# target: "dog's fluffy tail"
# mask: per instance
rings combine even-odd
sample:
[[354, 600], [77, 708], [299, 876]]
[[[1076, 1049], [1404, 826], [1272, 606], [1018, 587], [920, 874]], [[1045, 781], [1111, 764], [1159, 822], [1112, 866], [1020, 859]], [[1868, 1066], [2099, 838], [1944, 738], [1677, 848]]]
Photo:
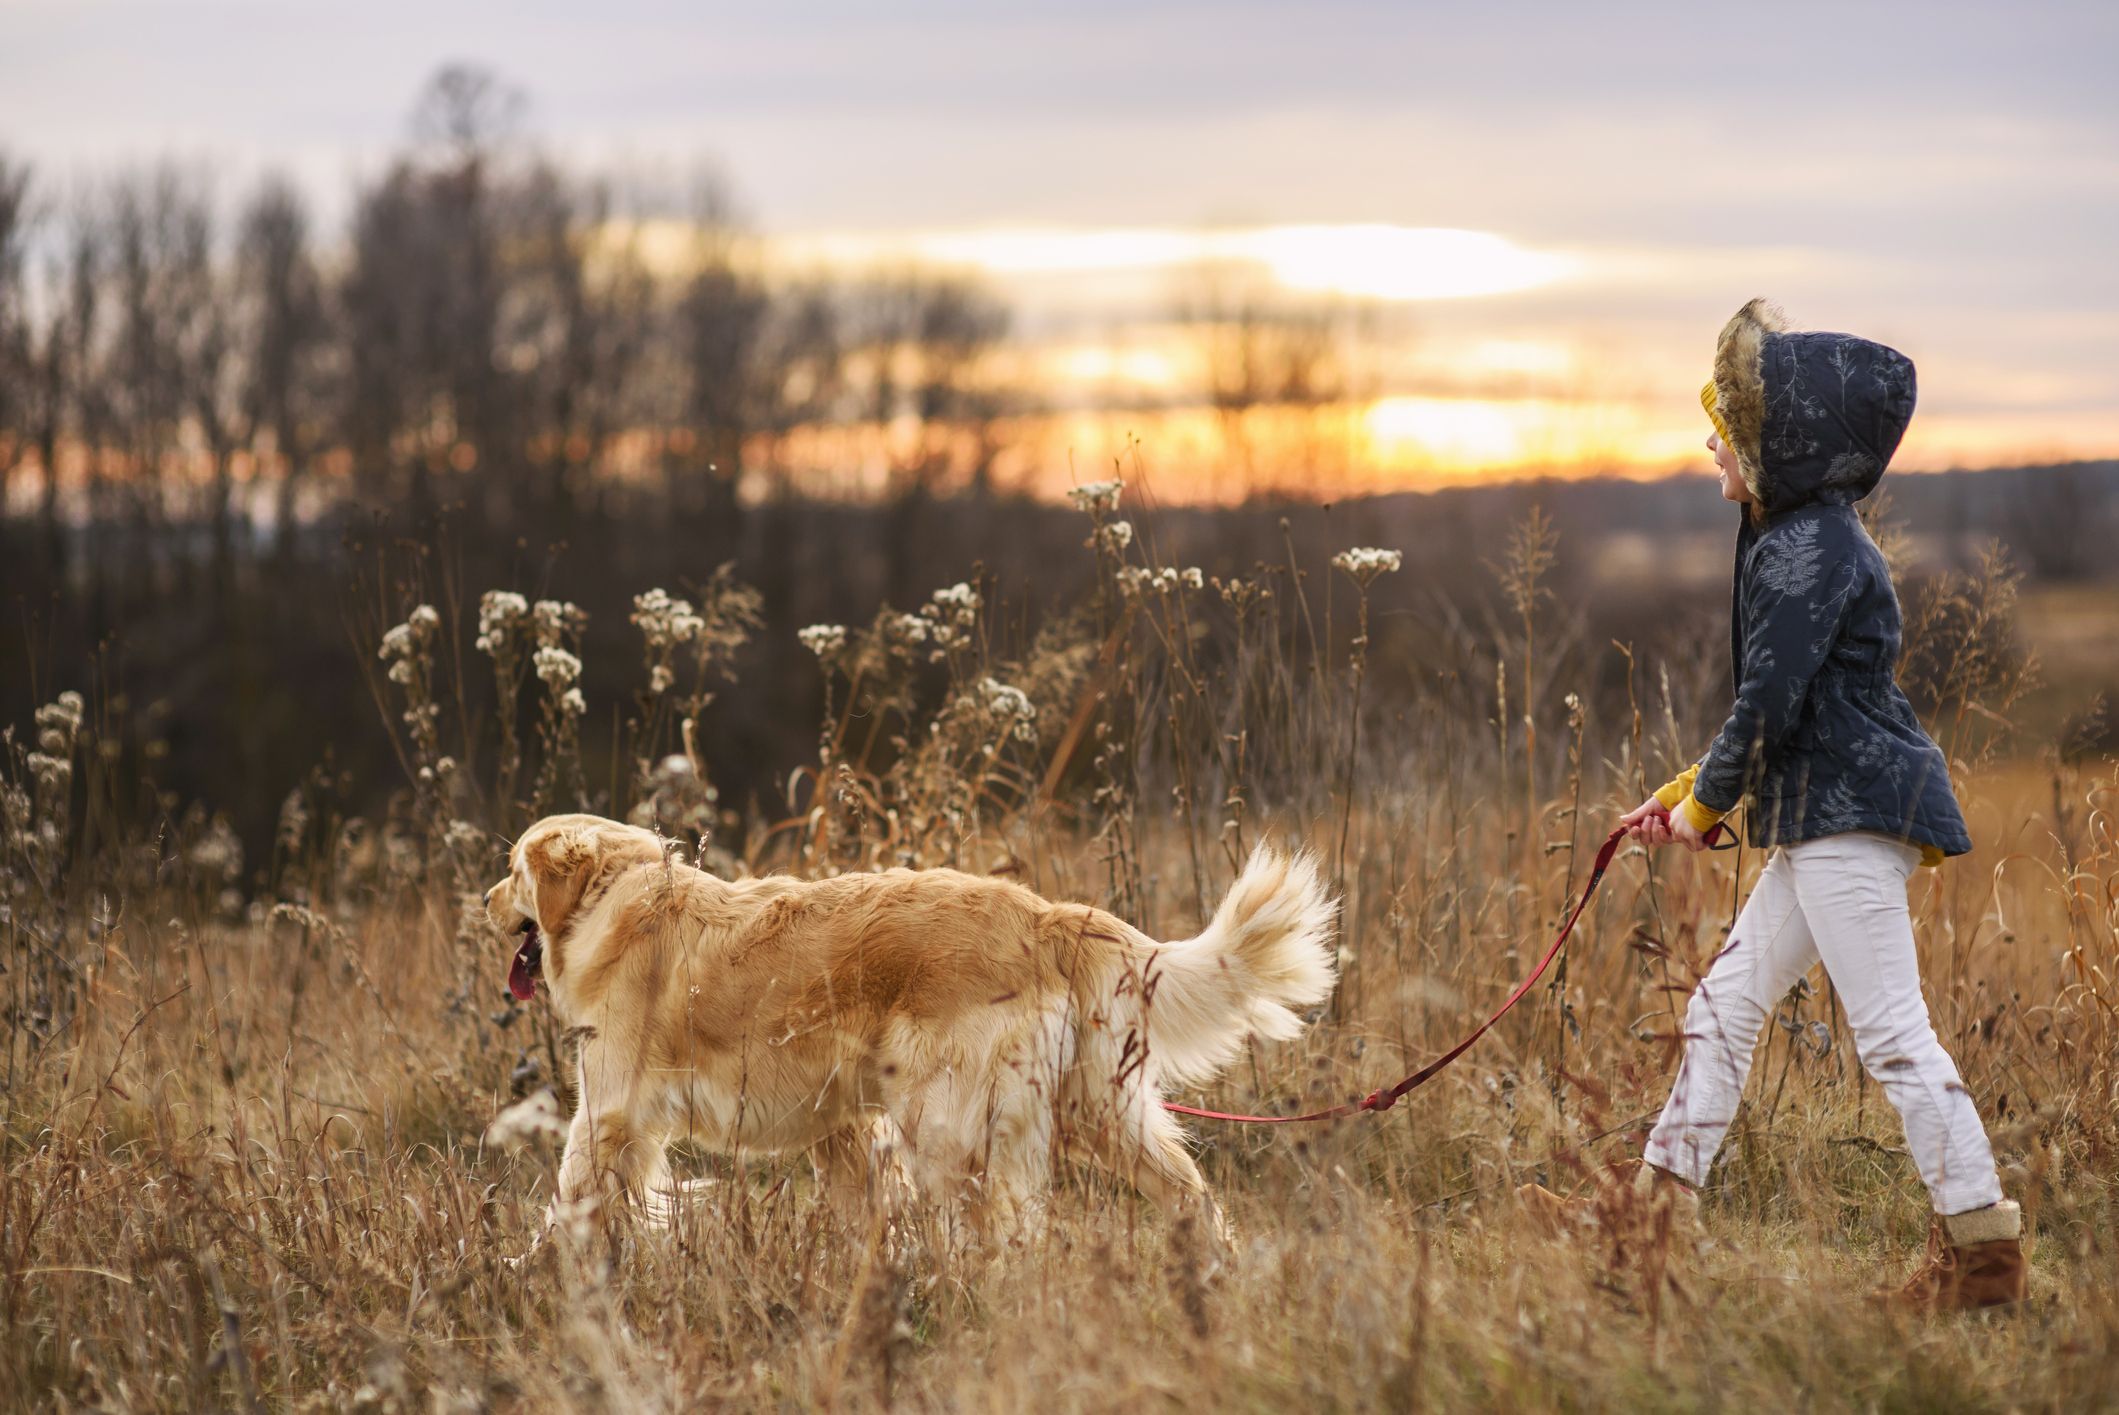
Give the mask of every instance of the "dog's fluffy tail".
[[1158, 948], [1150, 966], [1152, 985], [1147, 1021], [1149, 1059], [1159, 1079], [1181, 1085], [1203, 1085], [1228, 1064], [1249, 1033], [1277, 1040], [1299, 1035], [1305, 1023], [1295, 1010], [1326, 1000], [1336, 983], [1336, 959], [1330, 945], [1335, 906], [1320, 882], [1314, 861], [1306, 853], [1287, 857], [1261, 845], [1252, 855], [1202, 935]]

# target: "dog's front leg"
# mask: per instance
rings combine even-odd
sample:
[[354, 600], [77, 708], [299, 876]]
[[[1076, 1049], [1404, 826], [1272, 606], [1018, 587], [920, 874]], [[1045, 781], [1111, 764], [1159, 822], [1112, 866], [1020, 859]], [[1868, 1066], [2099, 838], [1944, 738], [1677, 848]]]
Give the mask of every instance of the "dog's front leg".
[[897, 1222], [912, 1197], [912, 1182], [899, 1152], [903, 1141], [894, 1122], [885, 1114], [877, 1113], [827, 1137], [810, 1151], [821, 1196], [836, 1223], [851, 1233], [859, 1233], [878, 1221], [887, 1227]]
[[610, 1067], [600, 1045], [592, 1042], [582, 1046], [580, 1099], [560, 1164], [552, 1219], [580, 1218], [595, 1224], [608, 1219], [612, 1210], [630, 1198], [644, 1201], [650, 1193], [668, 1188], [668, 1167], [662, 1135], [642, 1128], [632, 1116], [635, 1087], [624, 1083], [627, 1071]]

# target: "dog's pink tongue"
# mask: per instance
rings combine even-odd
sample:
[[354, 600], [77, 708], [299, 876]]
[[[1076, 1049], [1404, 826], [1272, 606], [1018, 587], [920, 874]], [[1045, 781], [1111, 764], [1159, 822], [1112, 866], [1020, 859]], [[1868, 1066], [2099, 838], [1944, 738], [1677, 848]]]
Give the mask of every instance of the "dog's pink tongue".
[[526, 942], [514, 955], [509, 976], [509, 989], [514, 998], [527, 1001], [534, 996], [534, 982], [525, 957], [531, 944]]

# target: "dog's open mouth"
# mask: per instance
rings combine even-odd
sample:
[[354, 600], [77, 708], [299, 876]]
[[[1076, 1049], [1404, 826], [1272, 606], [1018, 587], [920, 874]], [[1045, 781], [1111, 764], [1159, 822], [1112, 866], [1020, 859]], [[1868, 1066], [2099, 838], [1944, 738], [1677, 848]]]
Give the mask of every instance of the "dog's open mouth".
[[534, 996], [535, 983], [541, 969], [542, 942], [536, 921], [526, 920], [519, 931], [523, 936], [523, 941], [514, 955], [509, 974], [509, 988], [512, 995], [519, 1000], [528, 1000]]

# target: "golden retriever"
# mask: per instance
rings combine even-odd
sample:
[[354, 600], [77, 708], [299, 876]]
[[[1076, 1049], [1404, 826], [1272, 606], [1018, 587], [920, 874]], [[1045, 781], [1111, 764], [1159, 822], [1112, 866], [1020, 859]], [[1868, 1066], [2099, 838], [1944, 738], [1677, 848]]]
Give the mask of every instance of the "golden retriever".
[[1167, 1087], [1200, 1085], [1219, 1073], [1250, 1035], [1288, 1039], [1303, 1027], [1295, 1010], [1324, 1001], [1336, 982], [1329, 940], [1333, 909], [1309, 860], [1258, 849], [1197, 939], [1159, 943], [1105, 910], [1047, 900], [1018, 884], [941, 869], [854, 874], [813, 882], [771, 877], [729, 882], [674, 860], [651, 831], [584, 814], [541, 819], [513, 847], [510, 873], [485, 896], [491, 920], [524, 936], [511, 967], [511, 989], [527, 999], [541, 977], [559, 1021], [580, 1034], [579, 1095], [557, 1181], [560, 1204], [647, 1196], [669, 1186], [665, 1144], [680, 1137], [719, 1151], [820, 1151], [818, 1168], [830, 1189], [873, 1194], [877, 1144], [895, 1145], [920, 1193], [989, 1233], [1038, 1213], [1057, 1155], [1074, 1154], [1108, 1169], [1166, 1208], [1198, 1202], [1219, 1232], [1219, 1217], [1175, 1119], [1160, 1104]]

